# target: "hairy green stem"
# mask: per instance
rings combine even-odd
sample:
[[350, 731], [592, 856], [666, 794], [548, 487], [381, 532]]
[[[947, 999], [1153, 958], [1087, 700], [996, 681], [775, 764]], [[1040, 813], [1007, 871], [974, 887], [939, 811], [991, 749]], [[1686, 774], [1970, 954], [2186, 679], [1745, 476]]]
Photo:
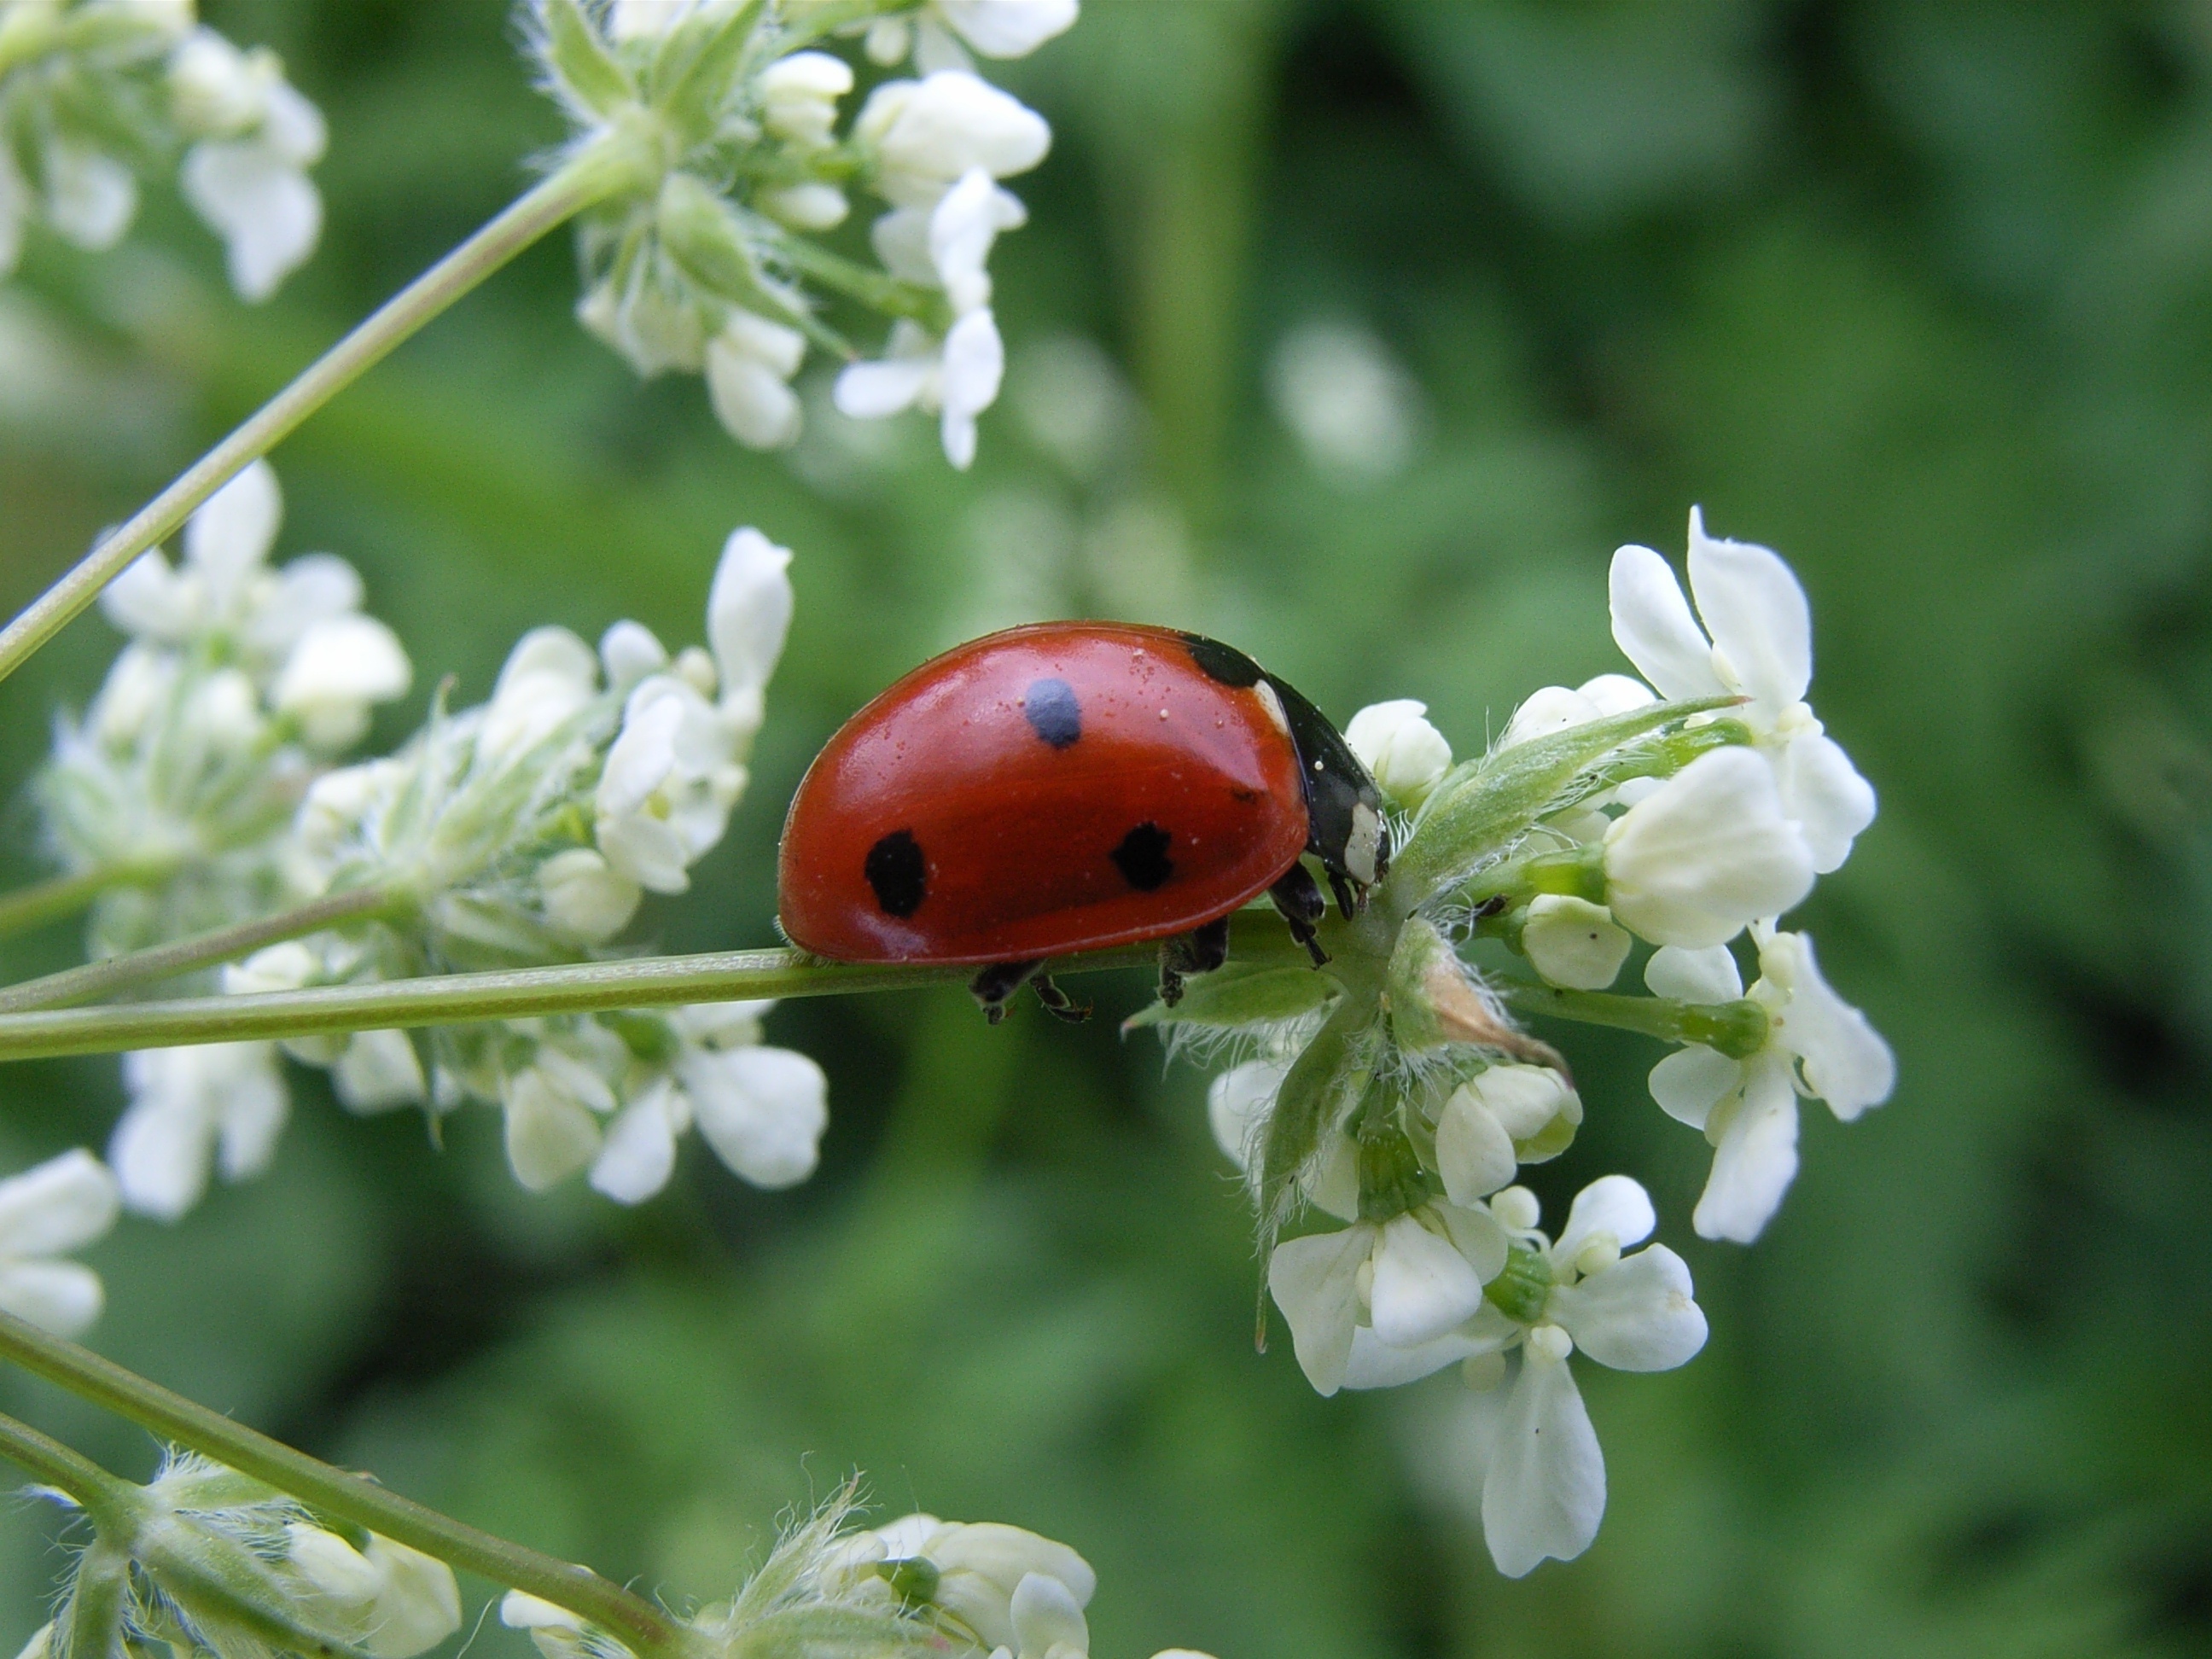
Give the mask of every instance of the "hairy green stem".
[[496, 216], [337, 343], [120, 527], [103, 537], [91, 551], [0, 632], [0, 678], [4, 678], [93, 602], [101, 589], [138, 556], [177, 530], [191, 511], [252, 461], [265, 453], [354, 380], [528, 246], [585, 208], [644, 180], [649, 165], [634, 140], [612, 129], [604, 140], [587, 147]]
[[[562, 1562], [431, 1510], [367, 1479], [327, 1465], [15, 1317], [0, 1312], [0, 1357], [146, 1429], [288, 1493], [319, 1513], [368, 1529], [501, 1584], [551, 1601], [611, 1632], [642, 1655], [673, 1655], [684, 1650], [683, 1627], [650, 1603], [583, 1567]], [[76, 1463], [84, 1462], [76, 1454], [23, 1430]], [[0, 1454], [18, 1457], [13, 1441], [0, 1445]], [[25, 1442], [25, 1455], [40, 1449]]]
[[1664, 1041], [1703, 1044], [1734, 1059], [1747, 1059], [1765, 1045], [1771, 1021], [1763, 1006], [1746, 999], [1711, 1005], [1686, 1003], [1668, 998], [1583, 991], [1536, 985], [1516, 985], [1504, 988], [1506, 998], [1516, 1011], [1634, 1031]]
[[[449, 975], [273, 993], [162, 1000], [115, 1006], [0, 1013], [0, 1060], [252, 1040], [276, 1040], [360, 1031], [724, 1001], [893, 991], [968, 981], [973, 966], [824, 963], [789, 950], [764, 950]], [[1233, 947], [1238, 959], [1271, 965], [1305, 964], [1307, 958], [1278, 928], [1263, 925], [1240, 930]], [[1064, 974], [1153, 965], [1158, 947], [1141, 945], [1052, 960], [1047, 970]]]
[[27, 932], [79, 912], [104, 893], [122, 887], [156, 885], [177, 872], [182, 861], [173, 857], [101, 865], [83, 872], [58, 876], [0, 895], [0, 939]]
[[125, 1619], [128, 1601], [130, 1556], [104, 1528], [77, 1561], [69, 1610], [69, 1652], [71, 1659], [125, 1659]]
[[72, 1449], [11, 1417], [0, 1414], [0, 1456], [67, 1497], [86, 1512], [104, 1532], [127, 1522], [127, 1485]]
[[97, 961], [0, 989], [0, 1014], [37, 1009], [63, 1008], [98, 1000], [120, 990], [237, 958], [264, 946], [317, 932], [338, 923], [390, 913], [404, 907], [408, 901], [387, 890], [372, 886], [338, 892], [285, 912], [233, 925], [183, 939]]

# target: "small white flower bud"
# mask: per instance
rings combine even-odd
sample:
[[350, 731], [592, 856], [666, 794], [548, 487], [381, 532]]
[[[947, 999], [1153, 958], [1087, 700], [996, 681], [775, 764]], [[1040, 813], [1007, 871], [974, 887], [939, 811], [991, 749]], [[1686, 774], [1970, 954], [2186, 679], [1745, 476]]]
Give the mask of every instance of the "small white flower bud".
[[556, 1087], [542, 1067], [533, 1064], [509, 1079], [505, 1091], [505, 1138], [508, 1159], [518, 1182], [532, 1192], [547, 1190], [584, 1168], [599, 1154], [602, 1138], [599, 1123], [591, 1110], [566, 1091]]
[[1450, 767], [1452, 757], [1449, 743], [1425, 717], [1426, 704], [1410, 699], [1385, 702], [1359, 709], [1345, 729], [1345, 738], [1385, 793], [1406, 805], [1416, 805]]
[[581, 945], [600, 945], [615, 936], [628, 924], [641, 901], [642, 890], [636, 883], [614, 871], [599, 852], [589, 848], [573, 848], [554, 855], [539, 866], [538, 878], [548, 919], [553, 926]]
[[650, 629], [637, 622], [625, 619], [612, 624], [602, 636], [599, 652], [610, 688], [624, 693], [647, 677], [665, 668], [669, 659], [665, 648]]
[[1533, 967], [1549, 984], [1578, 989], [1601, 990], [1613, 983], [1632, 947], [1632, 936], [1614, 921], [1607, 908], [1568, 896], [1546, 894], [1531, 900], [1521, 942]]
[[912, 47], [912, 28], [904, 17], [888, 16], [877, 19], [868, 26], [864, 40], [864, 52], [872, 64], [884, 68], [894, 67], [905, 60]]
[[268, 109], [268, 87], [277, 76], [276, 65], [266, 52], [250, 56], [213, 29], [198, 29], [179, 46], [169, 63], [168, 76], [174, 113], [181, 129], [191, 137], [232, 137], [260, 124]]
[[352, 745], [368, 729], [369, 706], [402, 696], [411, 684], [411, 664], [394, 633], [382, 623], [368, 616], [351, 614], [313, 623], [296, 644], [278, 678], [273, 699], [278, 710], [299, 720], [303, 738], [309, 746], [331, 751]]
[[794, 601], [788, 574], [792, 554], [749, 526], [734, 532], [725, 544], [710, 590], [708, 608], [708, 634], [725, 699], [763, 688], [774, 672], [786, 642]]
[[1554, 1364], [1565, 1361], [1573, 1351], [1573, 1342], [1567, 1332], [1558, 1325], [1547, 1323], [1536, 1326], [1527, 1334], [1524, 1346], [1529, 1359], [1534, 1363]]
[[826, 183], [809, 183], [763, 191], [757, 200], [760, 210], [789, 228], [819, 233], [835, 228], [850, 216], [850, 202], [842, 189]]
[[702, 0], [614, 0], [608, 20], [610, 34], [617, 41], [657, 40], [667, 34], [696, 9]]
[[763, 125], [770, 135], [805, 147], [821, 148], [832, 143], [839, 100], [854, 88], [854, 76], [849, 65], [829, 53], [808, 51], [793, 54], [776, 62], [761, 73], [757, 83], [763, 107]]
[[733, 312], [721, 331], [706, 347], [705, 370], [712, 407], [726, 428], [744, 445], [762, 450], [783, 447], [796, 441], [800, 428], [800, 403], [787, 383], [803, 360], [806, 341], [799, 331], [741, 308]]
[[268, 946], [240, 962], [224, 966], [220, 978], [225, 994], [247, 994], [297, 990], [318, 978], [320, 964], [314, 952], [303, 941], [291, 940]]
[[1490, 1200], [1490, 1207], [1494, 1217], [1510, 1232], [1527, 1232], [1535, 1228], [1540, 1218], [1540, 1206], [1534, 1194], [1524, 1187], [1508, 1187]]
[[1584, 1278], [1606, 1271], [1618, 1263], [1621, 1258], [1621, 1242], [1611, 1231], [1601, 1231], [1582, 1246], [1574, 1257], [1572, 1265], [1577, 1273]]
[[75, 1149], [0, 1182], [0, 1309], [66, 1338], [80, 1335], [97, 1320], [104, 1304], [104, 1291], [98, 1274], [77, 1263], [58, 1259], [106, 1235], [121, 1206], [118, 1183], [105, 1166], [82, 1149]]
[[378, 1112], [422, 1102], [426, 1096], [426, 1079], [413, 1043], [403, 1031], [389, 1030], [356, 1032], [338, 1057], [333, 1070], [334, 1089], [343, 1106], [360, 1115]]
[[945, 21], [975, 51], [994, 59], [1024, 57], [1073, 26], [1079, 15], [1079, 0], [938, 0], [937, 9]]
[[895, 206], [932, 207], [952, 181], [978, 166], [994, 178], [1006, 178], [1038, 165], [1050, 147], [1050, 130], [1042, 118], [1010, 95], [967, 72], [945, 69], [920, 80], [887, 82], [872, 92], [854, 127], [855, 138], [878, 156], [878, 188]]

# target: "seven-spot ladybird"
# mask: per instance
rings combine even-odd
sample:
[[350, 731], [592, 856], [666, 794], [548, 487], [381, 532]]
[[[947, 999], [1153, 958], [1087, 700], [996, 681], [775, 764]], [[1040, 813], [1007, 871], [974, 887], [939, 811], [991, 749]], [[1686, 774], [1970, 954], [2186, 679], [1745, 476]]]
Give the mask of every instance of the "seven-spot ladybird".
[[875, 698], [834, 736], [807, 772], [790, 806], [779, 854], [779, 920], [793, 944], [823, 957], [850, 962], [979, 964], [972, 988], [995, 1021], [1019, 985], [1030, 980], [1053, 1012], [1082, 1017], [1037, 970], [1045, 957], [1160, 939], [1163, 996], [1178, 997], [1183, 975], [1221, 965], [1230, 913], [1266, 891], [1318, 963], [1326, 961], [1313, 937], [1326, 902], [1300, 857], [1315, 856], [1348, 916], [1386, 870], [1390, 848], [1380, 790], [1340, 733], [1306, 699], [1236, 650], [1197, 635], [1129, 623], [1067, 623], [1018, 627], [967, 643], [921, 665]]

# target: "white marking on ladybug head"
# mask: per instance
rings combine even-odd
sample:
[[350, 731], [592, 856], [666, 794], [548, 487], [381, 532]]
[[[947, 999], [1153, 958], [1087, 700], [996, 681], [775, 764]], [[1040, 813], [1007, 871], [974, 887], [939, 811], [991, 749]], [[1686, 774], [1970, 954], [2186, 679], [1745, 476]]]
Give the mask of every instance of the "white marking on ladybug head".
[[1376, 879], [1377, 857], [1383, 825], [1380, 814], [1364, 803], [1355, 803], [1352, 812], [1352, 826], [1343, 853], [1344, 866], [1352, 878], [1364, 885], [1371, 885]]
[[1272, 723], [1285, 737], [1290, 736], [1290, 725], [1279, 696], [1265, 679], [1255, 681], [1252, 688]]

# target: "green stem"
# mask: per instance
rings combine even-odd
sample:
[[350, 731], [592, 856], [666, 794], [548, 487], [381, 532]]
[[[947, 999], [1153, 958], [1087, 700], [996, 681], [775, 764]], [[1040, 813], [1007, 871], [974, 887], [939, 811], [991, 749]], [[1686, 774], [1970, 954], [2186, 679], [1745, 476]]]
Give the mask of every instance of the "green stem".
[[4, 678], [94, 601], [99, 592], [137, 557], [175, 532], [194, 508], [257, 458], [264, 454], [346, 386], [528, 246], [585, 208], [642, 181], [647, 163], [634, 142], [611, 130], [606, 138], [584, 149], [496, 216], [355, 329], [192, 465], [0, 631], [0, 678]]
[[0, 938], [29, 931], [80, 911], [103, 893], [120, 887], [156, 885], [178, 871], [182, 860], [172, 858], [104, 865], [77, 873], [58, 876], [0, 895]]
[[14, 1418], [0, 1414], [0, 1457], [14, 1463], [40, 1481], [64, 1493], [88, 1514], [103, 1531], [128, 1530], [128, 1486], [77, 1452]]
[[128, 1604], [130, 1556], [103, 1528], [77, 1562], [70, 1607], [69, 1652], [71, 1659], [125, 1659], [125, 1617]]
[[1764, 1006], [1746, 999], [1717, 1004], [1692, 1004], [1666, 998], [1574, 990], [1534, 985], [1506, 987], [1507, 1000], [1519, 1011], [1633, 1031], [1666, 1042], [1702, 1044], [1735, 1059], [1747, 1059], [1766, 1045], [1771, 1022]]
[[[723, 1001], [893, 991], [968, 981], [974, 966], [823, 963], [788, 950], [766, 950], [448, 975], [284, 992], [154, 1001], [116, 1006], [0, 1013], [0, 1060], [252, 1040], [277, 1040], [359, 1031]], [[1270, 965], [1305, 964], [1307, 957], [1277, 930], [1261, 927], [1239, 933], [1235, 947], [1238, 959]], [[1152, 966], [1158, 947], [1143, 945], [1053, 960], [1048, 970], [1061, 974]]]
[[[614, 1633], [641, 1655], [676, 1654], [683, 1650], [683, 1628], [652, 1604], [581, 1566], [567, 1564], [437, 1513], [363, 1477], [333, 1468], [149, 1381], [82, 1347], [0, 1311], [0, 1357], [144, 1428], [286, 1492], [322, 1514], [362, 1527], [495, 1582], [553, 1602]], [[0, 1447], [11, 1459], [18, 1455], [13, 1443]], [[44, 1443], [80, 1463], [76, 1453]]]
[[314, 933], [343, 921], [359, 920], [401, 908], [406, 902], [385, 888], [368, 887], [344, 890], [285, 912], [233, 925], [186, 939], [97, 961], [0, 989], [0, 1014], [37, 1009], [61, 1008], [98, 1000], [120, 990], [239, 957], [264, 946]]

